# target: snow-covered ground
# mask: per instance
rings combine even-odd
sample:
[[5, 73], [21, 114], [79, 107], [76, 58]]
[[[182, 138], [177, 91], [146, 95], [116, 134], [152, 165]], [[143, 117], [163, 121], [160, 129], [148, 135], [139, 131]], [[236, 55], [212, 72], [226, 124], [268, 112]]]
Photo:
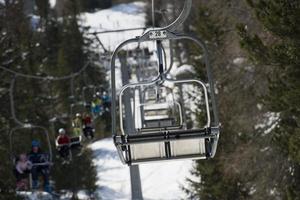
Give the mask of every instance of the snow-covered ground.
[[[185, 195], [181, 188], [187, 184], [186, 178], [191, 178], [190, 171], [194, 162], [188, 160], [176, 161], [155, 163], [143, 164], [139, 165], [140, 167], [141, 180], [144, 199], [161, 199], [165, 200], [170, 199], [184, 199]], [[107, 138], [91, 144], [90, 147], [94, 153], [94, 159], [93, 161], [96, 166], [98, 173], [98, 180], [97, 184], [99, 188], [98, 191], [98, 195], [103, 199], [130, 199], [131, 197], [130, 190], [131, 192], [130, 183], [129, 168], [127, 165], [123, 165], [119, 159], [116, 149], [111, 138]]]
[[[85, 26], [89, 26], [91, 32], [97, 31], [99, 32], [117, 30], [124, 29], [137, 28], [144, 27], [146, 21], [145, 6], [146, 6], [145, 2], [135, 2], [131, 3], [125, 4], [120, 4], [108, 9], [101, 10], [93, 13], [85, 13], [81, 15], [82, 22]], [[100, 39], [103, 44], [108, 50], [112, 51], [116, 48], [119, 43], [128, 39], [133, 38], [142, 34], [144, 30], [132, 30], [130, 31], [110, 33], [106, 33], [99, 35]]]

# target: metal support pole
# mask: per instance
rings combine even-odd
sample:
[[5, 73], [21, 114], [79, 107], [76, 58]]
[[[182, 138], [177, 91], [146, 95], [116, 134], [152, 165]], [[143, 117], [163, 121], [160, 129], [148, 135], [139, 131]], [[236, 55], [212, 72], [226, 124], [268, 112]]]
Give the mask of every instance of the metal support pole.
[[180, 101], [182, 109], [183, 117], [183, 127], [186, 128], [187, 128], [187, 124], [186, 113], [185, 106], [184, 102], [183, 93], [182, 85], [179, 86], [179, 91]]
[[[139, 65], [136, 70], [136, 75], [139, 82], [141, 82], [146, 79], [145, 74], [144, 77], [141, 71], [141, 65], [143, 65], [143, 69], [145, 69], [144, 61], [145, 57], [144, 53], [143, 56], [139, 55], [138, 56], [138, 63]], [[141, 128], [143, 128], [144, 122], [145, 121], [144, 114], [144, 108], [142, 105], [140, 108], [141, 124]], [[138, 103], [145, 103], [145, 97], [143, 93], [142, 95], [142, 90], [139, 86], [138, 93], [139, 91], [139, 100], [140, 102]]]
[[162, 41], [158, 40], [157, 43], [157, 51], [159, 66], [159, 70], [158, 70], [160, 75], [162, 75], [164, 72], [164, 68], [163, 64], [164, 66], [163, 59], [163, 54], [162, 45]]
[[[129, 167], [130, 171], [131, 185], [131, 190], [132, 200], [139, 200], [143, 199], [141, 183], [140, 174], [138, 165], [134, 165]], [[123, 96], [124, 100], [125, 114], [125, 126], [126, 132], [133, 133], [134, 133], [133, 121], [132, 116], [131, 104], [130, 97], [131, 97], [130, 90], [129, 90], [125, 92]], [[121, 65], [121, 70], [123, 86], [129, 83], [129, 76], [127, 64], [126, 59], [126, 54], [122, 52], [119, 53], [119, 58]]]
[[154, 0], [152, 0], [152, 23], [153, 29], [155, 26], [155, 9]]

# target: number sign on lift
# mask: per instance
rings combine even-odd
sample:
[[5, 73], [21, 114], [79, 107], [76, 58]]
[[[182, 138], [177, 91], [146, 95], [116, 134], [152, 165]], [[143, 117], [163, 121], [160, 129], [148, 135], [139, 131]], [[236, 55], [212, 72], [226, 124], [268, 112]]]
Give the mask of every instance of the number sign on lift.
[[167, 38], [167, 33], [164, 29], [163, 31], [151, 31], [149, 34], [149, 38], [152, 39], [162, 39]]

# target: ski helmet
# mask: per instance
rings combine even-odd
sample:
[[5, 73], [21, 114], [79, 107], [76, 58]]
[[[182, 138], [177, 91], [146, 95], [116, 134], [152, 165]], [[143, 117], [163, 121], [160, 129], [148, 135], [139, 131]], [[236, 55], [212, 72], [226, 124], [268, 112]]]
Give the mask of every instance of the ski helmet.
[[64, 128], [60, 128], [58, 132], [60, 133], [58, 134], [65, 134], [66, 132]]
[[31, 144], [32, 147], [40, 147], [40, 142], [36, 140], [33, 140]]

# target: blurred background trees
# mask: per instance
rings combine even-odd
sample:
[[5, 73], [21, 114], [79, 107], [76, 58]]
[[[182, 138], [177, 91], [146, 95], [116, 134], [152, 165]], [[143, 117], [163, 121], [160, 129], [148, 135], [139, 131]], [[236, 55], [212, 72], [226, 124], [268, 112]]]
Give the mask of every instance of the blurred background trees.
[[[300, 132], [299, 128], [300, 102], [300, 4], [299, 0], [194, 0], [192, 11], [182, 30], [196, 35], [204, 40], [208, 46], [216, 84], [220, 117], [222, 128], [218, 150], [215, 158], [207, 161], [197, 161], [193, 171], [195, 178], [189, 181], [190, 185], [183, 188], [192, 199], [256, 199], [300, 199]], [[88, 84], [108, 84], [103, 81], [104, 74], [91, 47], [92, 40], [84, 35], [89, 27], [82, 27], [78, 21], [77, 15], [83, 11], [93, 12], [99, 9], [105, 9], [116, 3], [133, 2], [128, 0], [87, 0], [58, 0], [55, 9], [51, 9], [47, 0], [43, 1], [29, 1], [5, 0], [5, 4], [0, 4], [0, 65], [26, 74], [61, 76], [77, 71], [89, 60], [93, 60], [83, 76], [79, 76], [74, 79], [74, 94], [78, 96], [76, 88]], [[71, 81], [56, 82], [32, 80], [16, 77], [15, 96], [18, 117], [23, 120], [50, 127], [49, 120], [56, 115], [68, 112], [71, 99]], [[0, 128], [1, 132], [0, 143], [0, 190], [7, 191], [14, 187], [8, 148], [8, 130], [15, 126], [10, 114], [9, 105], [9, 87], [12, 74], [0, 71]], [[73, 175], [91, 166], [90, 152], [85, 152], [85, 159], [78, 159], [80, 166], [72, 166], [72, 170], [59, 165], [54, 170], [53, 176], [57, 183], [57, 187], [63, 189], [69, 184], [73, 190], [86, 187], [94, 189], [95, 174], [92, 168], [81, 175], [84, 180], [78, 180], [78, 186], [61, 179], [62, 174]], [[180, 13], [184, 0], [155, 0], [156, 10], [156, 26], [163, 26], [171, 22]], [[180, 41], [175, 44], [176, 63], [192, 63], [195, 67], [196, 73], [192, 76], [203, 77], [203, 61], [194, 47]], [[151, 26], [151, 1], [144, 1], [148, 3], [147, 25]], [[68, 128], [67, 124], [59, 123], [59, 125]]]
[[[214, 159], [207, 161], [198, 161], [193, 171], [195, 179], [190, 180], [190, 187], [184, 187], [191, 199], [299, 199], [300, 184], [299, 180], [299, 154], [300, 150], [299, 141], [300, 136], [299, 129], [300, 90], [299, 59], [299, 27], [300, 1], [242, 0], [219, 1], [215, 0], [201, 0], [193, 2], [193, 10], [183, 28], [186, 32], [190, 32], [202, 38], [208, 46], [216, 83], [220, 117], [222, 128], [217, 155]], [[197, 72], [194, 76], [202, 77], [204, 72], [203, 60], [196, 56], [199, 52], [182, 42], [178, 42], [176, 51], [185, 52], [190, 63], [194, 64]], [[163, 10], [170, 19], [174, 19], [180, 11], [183, 1], [168, 0], [159, 3], [158, 9]], [[156, 12], [156, 19], [162, 18], [162, 12]], [[148, 25], [152, 25], [150, 11], [148, 17]], [[167, 24], [162, 20], [157, 20], [160, 26]], [[178, 62], [180, 62], [180, 54], [176, 53]]]

